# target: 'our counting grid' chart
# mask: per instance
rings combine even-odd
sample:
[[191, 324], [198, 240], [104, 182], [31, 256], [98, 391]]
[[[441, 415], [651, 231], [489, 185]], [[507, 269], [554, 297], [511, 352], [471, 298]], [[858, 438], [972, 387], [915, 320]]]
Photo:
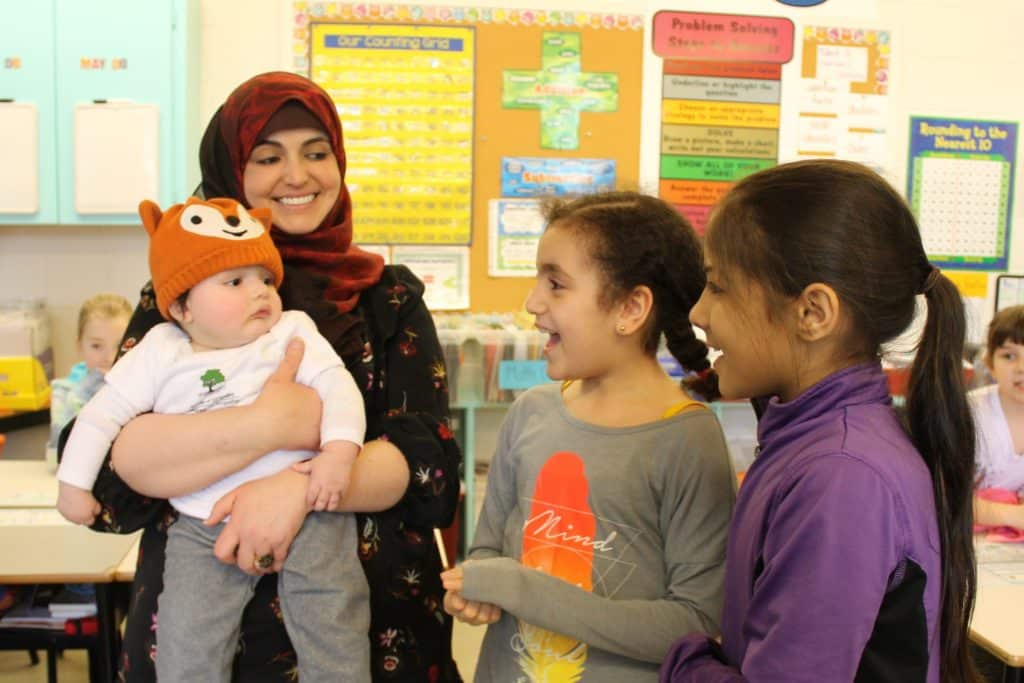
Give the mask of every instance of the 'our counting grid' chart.
[[918, 219], [926, 252], [932, 262], [941, 266], [965, 269], [1005, 269], [1007, 265], [1017, 124], [1002, 122], [912, 118], [908, 189], [911, 205]]

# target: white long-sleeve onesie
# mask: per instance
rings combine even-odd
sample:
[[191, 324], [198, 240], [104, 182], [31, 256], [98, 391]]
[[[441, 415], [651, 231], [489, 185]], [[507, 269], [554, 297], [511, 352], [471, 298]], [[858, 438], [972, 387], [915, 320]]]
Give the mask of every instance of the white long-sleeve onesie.
[[[278, 368], [288, 341], [297, 336], [305, 341], [305, 351], [295, 380], [316, 389], [322, 401], [321, 444], [339, 439], [362, 445], [366, 426], [362, 395], [340, 358], [306, 314], [298, 311], [285, 311], [278, 323], [262, 337], [241, 347], [199, 352], [193, 350], [185, 333], [170, 322], [156, 326], [107, 373], [104, 386], [83, 408], [70, 435], [58, 473], [59, 480], [87, 490], [91, 489], [111, 443], [125, 424], [138, 414], [147, 413], [188, 414], [254, 402], [270, 374]], [[309, 451], [276, 451], [266, 454], [249, 465], [202, 490], [170, 500], [179, 512], [202, 519], [207, 518], [217, 500], [243, 483], [273, 474], [316, 454]]]

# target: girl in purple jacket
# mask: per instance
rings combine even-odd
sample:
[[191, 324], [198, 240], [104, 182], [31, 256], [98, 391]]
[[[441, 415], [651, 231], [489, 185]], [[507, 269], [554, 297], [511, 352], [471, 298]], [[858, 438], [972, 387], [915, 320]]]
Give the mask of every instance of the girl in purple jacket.
[[[747, 177], [735, 186], [714, 211], [706, 237], [707, 287], [689, 316], [721, 353], [715, 364], [723, 398], [766, 397], [758, 426], [758, 454], [740, 490], [729, 535], [721, 644], [697, 633], [678, 640], [661, 668], [661, 681], [814, 681], [974, 681], [968, 646], [968, 622], [974, 599], [975, 575], [971, 538], [974, 437], [961, 366], [965, 327], [963, 304], [954, 284], [928, 262], [914, 218], [904, 201], [882, 178], [864, 167], [848, 162], [815, 160], [782, 165]], [[879, 359], [882, 347], [910, 326], [920, 294], [928, 314], [910, 377], [905, 428], [893, 407]]]

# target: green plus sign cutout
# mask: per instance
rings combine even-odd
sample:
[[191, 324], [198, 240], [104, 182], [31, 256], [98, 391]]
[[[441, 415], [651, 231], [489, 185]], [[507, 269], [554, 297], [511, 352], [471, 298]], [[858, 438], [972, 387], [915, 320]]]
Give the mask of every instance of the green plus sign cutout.
[[503, 108], [514, 109], [541, 109], [541, 149], [579, 149], [579, 115], [581, 111], [612, 112], [618, 109], [618, 73], [581, 73], [581, 34], [572, 32], [544, 32], [542, 40], [542, 68], [538, 71], [516, 70], [503, 70]]

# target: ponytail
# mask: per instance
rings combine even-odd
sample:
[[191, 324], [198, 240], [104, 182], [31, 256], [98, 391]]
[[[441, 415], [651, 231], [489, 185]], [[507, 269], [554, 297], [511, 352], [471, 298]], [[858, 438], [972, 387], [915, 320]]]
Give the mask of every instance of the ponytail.
[[942, 565], [940, 644], [941, 650], [940, 669], [943, 681], [977, 681], [978, 677], [970, 653], [968, 627], [974, 603], [976, 576], [972, 539], [972, 512], [975, 444], [974, 427], [966, 397], [962, 358], [966, 326], [962, 299], [952, 281], [933, 269], [926, 279], [923, 287], [927, 302], [927, 320], [910, 374], [906, 406], [909, 431], [931, 474], [940, 536]]
[[784, 164], [752, 174], [740, 180], [716, 206], [707, 233], [707, 247], [714, 255], [715, 268], [730, 268], [762, 284], [770, 294], [795, 298], [809, 283], [822, 282], [832, 286], [848, 311], [852, 327], [845, 339], [854, 359], [878, 359], [883, 346], [904, 332], [913, 322], [920, 293], [927, 300], [927, 320], [911, 371], [907, 402], [908, 433], [931, 475], [941, 547], [939, 646], [940, 677], [943, 681], [970, 682], [978, 680], [968, 648], [968, 624], [973, 606], [976, 581], [972, 541], [974, 431], [964, 387], [962, 356], [966, 326], [962, 299], [951, 281], [929, 263], [914, 214], [898, 192], [870, 168], [848, 161], [815, 159]]

